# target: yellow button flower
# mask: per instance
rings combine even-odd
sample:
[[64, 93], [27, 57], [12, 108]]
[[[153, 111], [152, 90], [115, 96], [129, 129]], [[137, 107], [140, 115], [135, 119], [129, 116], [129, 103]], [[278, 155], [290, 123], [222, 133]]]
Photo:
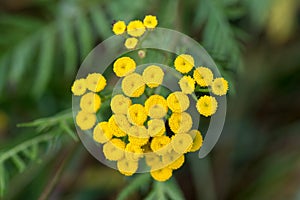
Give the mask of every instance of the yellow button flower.
[[92, 128], [95, 125], [96, 121], [96, 115], [92, 113], [90, 113], [83, 111], [79, 111], [77, 115], [76, 116], [76, 123], [79, 127], [80, 129], [84, 131], [84, 130], [88, 130]]
[[210, 86], [213, 80], [213, 75], [212, 71], [208, 68], [204, 67], [199, 67], [195, 69], [193, 75], [195, 81], [202, 87]]
[[142, 76], [136, 73], [133, 73], [127, 76], [122, 80], [122, 84], [121, 86], [124, 93], [126, 95], [130, 97], [137, 97], [141, 96], [144, 92], [145, 88], [145, 84], [142, 78]]
[[122, 130], [118, 125], [115, 119], [115, 115], [112, 115], [109, 120], [108, 123], [109, 121], [109, 126], [111, 131], [114, 136], [118, 137], [122, 137], [127, 135], [125, 131], [127, 130]]
[[153, 153], [148, 153], [146, 154], [145, 155], [145, 160], [147, 165], [151, 167], [159, 165], [159, 163], [162, 163], [161, 158], [161, 156]]
[[164, 97], [163, 97], [159, 95], [151, 95], [145, 102], [145, 108], [148, 115], [149, 116], [152, 118], [162, 118], [167, 114], [168, 110], [167, 102]]
[[128, 24], [127, 29], [127, 33], [130, 35], [134, 37], [139, 37], [143, 35], [145, 31], [145, 27], [143, 23], [139, 20], [135, 20], [133, 21], [132, 21]]
[[122, 160], [120, 159], [124, 158], [125, 143], [121, 140], [116, 138], [113, 138], [108, 142], [103, 145], [103, 152], [106, 159], [113, 161]]
[[182, 112], [188, 109], [190, 102], [188, 96], [182, 92], [177, 91], [172, 93], [167, 97], [167, 102], [168, 106], [172, 112]]
[[117, 163], [117, 167], [120, 172], [121, 173], [126, 176], [131, 176], [137, 171], [138, 167], [138, 162], [134, 161], [128, 160], [125, 158], [123, 159], [118, 161]]
[[158, 66], [152, 65], [150, 65], [144, 70], [142, 76], [144, 81], [150, 88], [154, 88], [159, 86], [163, 82], [164, 74], [163, 70]]
[[88, 89], [93, 92], [99, 92], [103, 90], [105, 88], [106, 84], [106, 80], [104, 76], [102, 74], [98, 73], [91, 73], [93, 74], [89, 74], [86, 79], [86, 84]]
[[102, 144], [107, 142], [108, 141], [112, 138], [112, 134], [110, 130], [109, 131], [109, 126], [108, 122], [100, 122], [100, 124], [99, 122], [95, 128], [94, 127], [93, 133], [93, 137], [94, 141], [95, 141]]
[[194, 92], [195, 88], [195, 81], [192, 77], [188, 76], [184, 76], [180, 79], [179, 84], [180, 87], [182, 92], [186, 94], [192, 94]]
[[192, 56], [187, 54], [182, 54], [180, 55], [175, 59], [174, 64], [176, 70], [184, 74], [190, 72], [194, 66], [194, 60]]
[[86, 91], [87, 87], [86, 86], [86, 80], [82, 78], [82, 79], [75, 80], [72, 86], [71, 90], [74, 95], [77, 96], [83, 95]]
[[193, 139], [193, 144], [190, 150], [190, 152], [194, 152], [200, 149], [202, 145], [203, 141], [202, 135], [201, 135], [200, 131], [196, 130], [190, 130], [192, 131], [188, 132], [189, 136], [190, 134]]
[[80, 102], [80, 108], [84, 111], [91, 113], [93, 113], [97, 112], [100, 108], [101, 104], [101, 100], [100, 96], [92, 92], [89, 92], [81, 97]]
[[117, 95], [115, 95], [112, 99], [110, 104], [112, 112], [116, 114], [127, 114], [129, 106], [133, 103], [132, 102], [130, 98], [123, 96], [125, 95], [119, 94]]
[[138, 161], [139, 159], [139, 158], [143, 157], [143, 151], [141, 147], [140, 146], [133, 143], [128, 143], [126, 146], [125, 151], [125, 155], [126, 159], [128, 159], [130, 161]]
[[129, 122], [127, 117], [125, 116], [127, 115], [119, 114], [114, 114], [113, 117], [116, 124], [122, 131], [127, 132], [131, 126], [130, 122]]
[[173, 170], [167, 167], [165, 168], [164, 168], [152, 171], [154, 170], [151, 170], [150, 172], [151, 176], [157, 181], [163, 182], [171, 178], [172, 174], [172, 172]]
[[121, 57], [116, 60], [113, 65], [113, 71], [115, 72], [116, 76], [121, 77], [125, 76], [133, 72], [136, 68], [136, 64], [134, 60], [129, 57]]
[[164, 166], [166, 166], [171, 169], [175, 170], [180, 168], [183, 164], [185, 160], [185, 158], [183, 154], [179, 154], [173, 151], [170, 153], [166, 153], [168, 154], [163, 155], [162, 160], [164, 164]]
[[170, 143], [171, 140], [170, 139], [168, 136], [156, 136], [158, 137], [153, 137], [152, 141], [151, 142], [151, 148], [153, 151], [154, 152], [158, 154], [158, 155], [162, 155], [169, 151], [171, 146]]
[[191, 136], [192, 135], [190, 135], [186, 133], [182, 133], [178, 134], [175, 134], [172, 138], [172, 139], [171, 143], [173, 148], [176, 153], [181, 154], [187, 153], [191, 148], [193, 144], [193, 140]]
[[147, 130], [145, 126], [131, 126], [129, 130], [128, 129], [129, 140], [130, 142], [139, 146], [143, 146], [143, 145], [147, 144], [149, 137]]
[[182, 113], [173, 113], [169, 119], [169, 125], [171, 130], [175, 133], [184, 133], [188, 132], [191, 128], [193, 123], [192, 120], [191, 116], [188, 113], [184, 112]]
[[158, 23], [156, 16], [151, 15], [147, 15], [147, 17], [146, 15], [143, 21], [144, 26], [147, 28], [152, 29], [156, 27]]
[[127, 38], [125, 42], [125, 44], [124, 44], [127, 49], [134, 49], [136, 46], [138, 42], [138, 39], [133, 37], [129, 38]]
[[160, 119], [153, 119], [148, 121], [148, 134], [152, 137], [165, 135], [164, 134], [166, 130], [165, 128], [165, 124], [164, 120]]
[[124, 21], [116, 21], [118, 22], [114, 23], [112, 30], [113, 30], [114, 34], [119, 35], [124, 33], [126, 29], [126, 25]]
[[145, 108], [140, 104], [134, 104], [130, 106], [127, 113], [128, 120], [133, 124], [136, 125], [143, 125], [144, 123], [147, 119], [147, 114]]
[[223, 78], [216, 78], [212, 83], [212, 92], [216, 95], [223, 96], [221, 95], [226, 95], [226, 94], [228, 90], [228, 82]]
[[216, 112], [218, 104], [216, 98], [214, 97], [209, 96], [205, 95], [205, 96], [200, 97], [197, 102], [196, 107], [199, 113], [204, 116], [207, 117], [212, 115]]

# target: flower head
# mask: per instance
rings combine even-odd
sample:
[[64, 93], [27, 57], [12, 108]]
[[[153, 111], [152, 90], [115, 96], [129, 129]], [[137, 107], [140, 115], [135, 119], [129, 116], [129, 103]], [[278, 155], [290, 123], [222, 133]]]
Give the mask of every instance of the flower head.
[[103, 152], [105, 157], [109, 160], [114, 161], [121, 160], [124, 156], [125, 144], [122, 140], [115, 138], [113, 138], [108, 142], [103, 145]]
[[159, 67], [154, 65], [150, 65], [144, 70], [142, 76], [145, 83], [151, 88], [157, 87], [163, 82], [164, 74], [163, 70]]
[[195, 81], [202, 87], [210, 86], [212, 82], [213, 78], [213, 74], [211, 70], [209, 68], [203, 67], [199, 67], [195, 69], [193, 75]]
[[137, 125], [143, 125], [144, 123], [147, 119], [147, 114], [145, 108], [140, 104], [134, 104], [129, 107], [127, 115], [128, 119], [132, 124]]
[[151, 170], [150, 173], [153, 178], [158, 181], [162, 182], [167, 180], [171, 178], [172, 174], [172, 172], [173, 170], [167, 167], [164, 168], [156, 170]]
[[118, 124], [120, 124], [116, 122], [115, 115], [112, 115], [109, 120], [108, 123], [109, 121], [109, 127], [113, 135], [117, 137], [122, 137], [127, 135], [125, 131], [129, 129], [124, 128], [126, 129], [125, 130], [123, 129], [124, 127], [121, 128], [121, 126], [120, 128]]
[[216, 99], [213, 97], [205, 95], [205, 96], [200, 97], [197, 102], [196, 107], [199, 113], [204, 116], [207, 117], [212, 115], [216, 112], [218, 104]]
[[163, 154], [162, 160], [164, 164], [164, 166], [166, 166], [171, 169], [175, 170], [180, 168], [183, 164], [185, 160], [185, 158], [183, 154], [179, 154], [173, 151], [169, 153], [168, 153], [164, 155]]
[[93, 74], [89, 74], [86, 79], [86, 84], [88, 89], [93, 92], [99, 92], [103, 90], [105, 88], [106, 84], [106, 80], [104, 76], [102, 74], [98, 73], [91, 73]]
[[189, 136], [190, 134], [193, 139], [193, 144], [190, 150], [190, 152], [194, 152], [200, 149], [202, 145], [203, 141], [202, 135], [201, 135], [200, 131], [196, 130], [190, 130], [192, 131], [188, 132]]
[[101, 99], [99, 95], [95, 93], [91, 92], [89, 92], [82, 96], [80, 100], [80, 108], [85, 111], [90, 113], [94, 113], [96, 112], [100, 109], [101, 103]]
[[110, 104], [111, 108], [112, 111], [117, 114], [127, 114], [128, 109], [129, 107], [132, 103], [130, 98], [123, 96], [125, 95], [119, 94], [117, 95], [115, 95], [112, 99]]
[[194, 60], [192, 56], [187, 54], [182, 54], [180, 55], [175, 59], [174, 64], [176, 70], [184, 74], [184, 73], [188, 73], [194, 66]]
[[129, 38], [127, 38], [125, 42], [125, 44], [124, 44], [127, 49], [134, 49], [136, 46], [138, 42], [138, 39], [133, 37]]
[[124, 21], [116, 21], [118, 22], [114, 23], [113, 27], [112, 31], [113, 29], [114, 34], [119, 35], [124, 33], [126, 29], [126, 25]]
[[191, 128], [193, 123], [192, 120], [191, 116], [187, 113], [185, 112], [181, 112], [183, 113], [173, 113], [169, 119], [169, 125], [172, 132], [177, 133], [184, 133], [188, 132]]
[[82, 78], [82, 79], [75, 80], [72, 86], [71, 90], [74, 95], [77, 96], [83, 95], [86, 91], [87, 87], [86, 86], [86, 80]]
[[77, 115], [76, 116], [76, 123], [80, 128], [80, 129], [84, 131], [84, 130], [88, 130], [92, 128], [95, 125], [96, 121], [96, 115], [92, 113], [89, 113], [85, 111], [79, 111]]
[[214, 79], [211, 86], [212, 88], [212, 92], [216, 95], [217, 95], [221, 96], [226, 94], [228, 90], [228, 82], [223, 78], [218, 78]]
[[143, 23], [139, 20], [136, 20], [132, 21], [128, 24], [127, 29], [128, 34], [134, 37], [139, 37], [143, 35], [145, 31], [145, 27]]
[[150, 145], [152, 150], [159, 155], [163, 155], [164, 154], [169, 150], [170, 146], [171, 145], [169, 145], [171, 141], [169, 137], [162, 135], [164, 136], [159, 136], [153, 137], [152, 142], [151, 140], [151, 145]]
[[192, 94], [194, 92], [195, 86], [195, 81], [192, 77], [188, 76], [184, 76], [180, 79], [179, 84], [180, 87], [182, 92], [186, 94]]
[[160, 136], [164, 135], [165, 131], [166, 131], [165, 126], [164, 120], [160, 119], [153, 119], [148, 121], [148, 133], [151, 137]]
[[158, 23], [156, 16], [149, 15], [145, 16], [145, 17], [143, 21], [144, 26], [147, 28], [148, 28], [152, 29], [156, 27]]
[[174, 112], [182, 112], [188, 109], [190, 102], [188, 96], [182, 92], [177, 91], [172, 93], [167, 97], [167, 103], [169, 108]]
[[125, 151], [125, 155], [126, 159], [130, 160], [131, 161], [138, 161], [143, 155], [143, 151], [141, 147], [140, 146], [133, 143], [128, 143], [126, 146]]
[[148, 133], [147, 132], [147, 128], [146, 130], [145, 126], [133, 126], [129, 129], [128, 134], [129, 135], [128, 139], [130, 142], [131, 143], [140, 146], [142, 146], [148, 143], [149, 137]]
[[171, 143], [173, 148], [176, 153], [181, 154], [187, 153], [191, 148], [193, 143], [193, 139], [192, 139], [191, 135], [190, 135], [186, 133], [183, 133], [179, 134], [175, 134], [172, 139], [172, 141]]
[[165, 98], [159, 95], [151, 95], [145, 102], [145, 107], [146, 111], [151, 118], [161, 118], [165, 116], [168, 111], [167, 100], [166, 102]]
[[93, 139], [97, 142], [102, 144], [107, 142], [108, 141], [112, 138], [112, 134], [110, 130], [109, 131], [109, 126], [108, 122], [100, 122], [100, 124], [99, 122], [95, 128], [94, 127], [93, 134]]
[[138, 162], [126, 159], [126, 158], [123, 159], [118, 161], [117, 163], [117, 167], [120, 172], [121, 173], [125, 175], [126, 176], [131, 176], [137, 171], [138, 167]]
[[134, 60], [129, 57], [121, 57], [116, 60], [113, 65], [113, 71], [115, 72], [116, 76], [121, 77], [125, 76], [131, 73], [135, 70], [136, 66], [136, 64]]
[[133, 73], [125, 77], [122, 81], [122, 89], [125, 95], [129, 96], [130, 97], [137, 97], [141, 96], [144, 92], [145, 88], [145, 84], [142, 78], [142, 76], [136, 73]]

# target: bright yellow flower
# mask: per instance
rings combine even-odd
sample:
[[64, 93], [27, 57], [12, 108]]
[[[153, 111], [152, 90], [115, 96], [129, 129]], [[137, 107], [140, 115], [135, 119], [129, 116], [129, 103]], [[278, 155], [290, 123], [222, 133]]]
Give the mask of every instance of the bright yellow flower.
[[77, 96], [83, 95], [86, 91], [87, 87], [86, 86], [86, 80], [82, 78], [82, 79], [75, 80], [72, 86], [71, 90], [74, 95]]
[[91, 73], [93, 74], [89, 74], [86, 79], [87, 88], [91, 91], [94, 92], [99, 92], [103, 90], [105, 88], [106, 84], [106, 80], [104, 76], [102, 74], [98, 73]]
[[[118, 137], [122, 137], [127, 135], [125, 131], [126, 131], [126, 129], [124, 130], [124, 127], [121, 128], [122, 127], [119, 127], [115, 119], [115, 115], [112, 115], [109, 120], [109, 126], [111, 131], [114, 136]], [[122, 129], [122, 128], [123, 128], [123, 131]]]
[[145, 27], [143, 23], [139, 20], [135, 20], [133, 21], [132, 21], [128, 24], [127, 29], [127, 33], [130, 35], [134, 37], [139, 37], [143, 35], [145, 31]]
[[116, 76], [121, 77], [125, 76], [133, 72], [136, 68], [136, 64], [134, 60], [132, 58], [128, 57], [121, 57], [116, 60], [113, 65], [113, 71], [115, 72]]
[[125, 95], [119, 94], [117, 95], [115, 95], [112, 99], [110, 104], [112, 112], [116, 114], [127, 114], [129, 106], [133, 103], [132, 102], [130, 98], [123, 96]]
[[124, 21], [116, 21], [118, 22], [114, 23], [113, 27], [112, 31], [113, 29], [114, 34], [119, 35], [124, 33], [126, 28], [126, 25]]
[[113, 161], [122, 160], [120, 159], [124, 158], [125, 143], [121, 140], [116, 138], [114, 138], [112, 139], [103, 145], [103, 152], [106, 159]]
[[213, 80], [213, 75], [212, 71], [208, 68], [204, 67], [199, 67], [195, 69], [193, 75], [194, 80], [202, 87], [210, 86]]
[[168, 154], [163, 155], [162, 160], [164, 164], [164, 165], [171, 169], [175, 170], [180, 168], [183, 164], [185, 160], [185, 158], [183, 154], [179, 154], [173, 151], [170, 153], [166, 153]]
[[163, 182], [171, 178], [172, 174], [172, 172], [173, 170], [167, 167], [165, 168], [164, 168], [152, 171], [154, 170], [151, 170], [150, 172], [151, 176], [157, 181]]
[[188, 109], [190, 102], [188, 96], [182, 92], [177, 91], [172, 93], [167, 97], [167, 102], [168, 106], [172, 112], [182, 112]]
[[145, 84], [142, 78], [142, 76], [136, 73], [133, 73], [125, 77], [124, 78], [122, 81], [122, 89], [125, 95], [129, 96], [130, 97], [137, 97], [141, 96], [144, 92], [145, 88]]
[[212, 115], [216, 112], [218, 104], [216, 98], [214, 97], [209, 96], [205, 95], [205, 96], [200, 97], [197, 102], [196, 107], [199, 113], [204, 116], [207, 117]]
[[127, 159], [131, 161], [138, 161], [139, 159], [139, 158], [143, 157], [143, 151], [141, 147], [140, 146], [133, 143], [128, 143], [126, 146], [125, 151], [125, 155], [126, 159]]
[[159, 169], [163, 167], [163, 162], [162, 164], [161, 156], [154, 153], [149, 153], [145, 154], [145, 160], [146, 164], [152, 168], [153, 169]]
[[140, 104], [134, 104], [130, 106], [127, 113], [128, 120], [133, 124], [136, 125], [143, 125], [144, 123], [147, 119], [147, 114], [145, 108]]
[[167, 102], [164, 97], [163, 97], [159, 95], [151, 95], [145, 102], [145, 108], [148, 115], [149, 116], [152, 118], [162, 118], [167, 114], [168, 110]]
[[153, 119], [148, 121], [148, 134], [152, 137], [165, 135], [164, 134], [166, 130], [165, 128], [165, 124], [164, 120], [160, 119]]
[[137, 171], [138, 167], [138, 162], [134, 161], [128, 160], [125, 158], [123, 159], [118, 161], [117, 163], [117, 167], [120, 172], [121, 173], [126, 176], [131, 176]]
[[100, 122], [100, 124], [99, 122], [95, 128], [94, 127], [93, 134], [93, 139], [97, 142], [102, 144], [107, 142], [108, 141], [112, 138], [112, 134], [110, 130], [109, 131], [109, 126], [108, 122]]
[[154, 136], [151, 142], [151, 148], [153, 151], [154, 152], [158, 154], [158, 155], [162, 155], [166, 153], [169, 149], [170, 151], [171, 144], [170, 146], [170, 141], [171, 141], [169, 137], [167, 136], [156, 136], [155, 138]]
[[188, 94], [192, 94], [194, 92], [195, 86], [195, 81], [192, 77], [188, 76], [184, 76], [180, 79], [179, 84], [179, 85], [183, 93]]
[[95, 124], [96, 122], [96, 115], [92, 113], [90, 113], [83, 111], [79, 111], [77, 115], [76, 116], [76, 123], [80, 128], [80, 129], [84, 131], [85, 130], [91, 129]]
[[154, 88], [157, 87], [163, 82], [164, 74], [163, 70], [158, 66], [152, 65], [150, 65], [144, 70], [142, 76], [144, 81], [150, 88]]
[[203, 141], [202, 135], [201, 135], [200, 131], [196, 130], [190, 130], [192, 131], [188, 132], [189, 136], [190, 134], [193, 139], [193, 144], [191, 150], [190, 148], [190, 152], [194, 152], [198, 150], [199, 150], [202, 145]]
[[125, 116], [127, 115], [119, 114], [114, 114], [113, 117], [116, 124], [122, 131], [127, 132], [131, 126], [130, 122], [129, 122], [127, 117]]
[[194, 66], [194, 60], [192, 56], [187, 54], [182, 54], [178, 56], [177, 57], [174, 62], [175, 69], [180, 72], [184, 74], [190, 72], [191, 70]]
[[191, 136], [192, 135], [190, 135], [186, 133], [182, 133], [178, 134], [175, 134], [172, 138], [172, 139], [171, 143], [173, 148], [176, 153], [181, 154], [187, 153], [191, 148], [193, 144], [193, 140]]
[[226, 94], [228, 90], [228, 82], [223, 78], [217, 78], [213, 80], [212, 84], [211, 88], [212, 86], [212, 92], [216, 95], [223, 96], [221, 95], [226, 95]]
[[125, 44], [124, 44], [127, 49], [134, 49], [136, 46], [138, 42], [138, 39], [133, 37], [129, 38], [127, 38], [125, 42]]
[[145, 16], [145, 17], [143, 21], [144, 26], [147, 28], [148, 28], [152, 29], [156, 27], [158, 23], [156, 16], [149, 15]]
[[188, 132], [191, 128], [193, 123], [192, 120], [191, 116], [188, 113], [184, 112], [182, 113], [173, 113], [169, 119], [169, 125], [171, 130], [175, 133], [184, 133]]
[[81, 97], [80, 102], [80, 108], [84, 111], [91, 113], [95, 113], [96, 112], [100, 109], [101, 103], [101, 99], [99, 95], [95, 93], [91, 92], [89, 92]]
[[148, 133], [147, 132], [147, 128], [146, 130], [145, 126], [132, 126], [128, 131], [128, 136], [129, 134], [128, 140], [131, 141], [129, 142], [138, 146], [142, 146], [148, 143], [149, 137]]

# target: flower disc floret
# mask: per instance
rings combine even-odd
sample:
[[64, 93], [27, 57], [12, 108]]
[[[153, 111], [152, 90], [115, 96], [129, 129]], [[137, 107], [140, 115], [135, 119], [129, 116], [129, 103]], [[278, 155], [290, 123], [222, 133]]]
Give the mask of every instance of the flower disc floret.
[[93, 74], [89, 74], [86, 79], [86, 84], [88, 89], [93, 92], [99, 92], [103, 90], [105, 88], [106, 84], [106, 80], [104, 76], [102, 74], [98, 73], [91, 73]]
[[136, 46], [138, 42], [138, 39], [133, 37], [129, 38], [127, 38], [125, 42], [125, 44], [124, 44], [127, 49], [134, 49]]
[[145, 108], [148, 115], [149, 116], [152, 118], [162, 118], [167, 114], [168, 110], [167, 102], [163, 96], [157, 95], [156, 94], [151, 96], [145, 101]]
[[174, 64], [176, 70], [184, 74], [190, 72], [194, 66], [194, 60], [192, 56], [187, 54], [182, 54], [180, 55], [175, 59]]
[[186, 94], [192, 94], [194, 92], [195, 88], [195, 81], [192, 77], [188, 76], [184, 76], [180, 79], [179, 84], [180, 87], [182, 92]]
[[79, 111], [77, 115], [76, 116], [76, 124], [78, 125], [80, 129], [84, 131], [87, 130], [91, 129], [95, 124], [96, 122], [96, 115], [92, 113], [89, 113], [85, 111]]
[[136, 68], [136, 64], [134, 60], [132, 58], [128, 57], [121, 57], [116, 60], [113, 65], [113, 70], [117, 77], [123, 77], [133, 72]]
[[172, 93], [167, 97], [167, 102], [168, 106], [172, 112], [182, 112], [188, 109], [190, 102], [188, 96], [182, 92], [177, 91]]
[[147, 114], [145, 108], [140, 104], [134, 104], [129, 107], [127, 115], [128, 119], [132, 124], [137, 125], [143, 125], [144, 123], [147, 119]]
[[124, 93], [126, 95], [130, 97], [137, 97], [141, 96], [144, 92], [145, 88], [145, 84], [142, 78], [142, 76], [136, 73], [133, 73], [127, 76], [122, 80], [122, 84], [121, 86]]
[[89, 113], [93, 113], [97, 112], [100, 108], [101, 104], [101, 99], [99, 95], [95, 93], [91, 92], [89, 92], [82, 96], [80, 100], [80, 108], [84, 111], [88, 112]]
[[146, 15], [143, 21], [144, 26], [147, 28], [152, 29], [156, 27], [158, 23], [156, 16], [151, 15], [147, 15], [147, 17]]
[[164, 74], [163, 70], [158, 66], [154, 65], [150, 65], [144, 70], [142, 76], [144, 81], [147, 85], [148, 87], [153, 88], [158, 87], [163, 82]]
[[188, 132], [191, 128], [193, 123], [192, 120], [191, 116], [187, 113], [185, 112], [181, 112], [183, 113], [173, 113], [169, 119], [169, 126], [172, 131], [172, 132], [177, 133], [184, 133]]
[[86, 84], [86, 80], [82, 78], [80, 79], [75, 80], [73, 84], [71, 89], [72, 93], [76, 96], [80, 96], [84, 94], [85, 93], [87, 89]]
[[116, 21], [118, 22], [114, 23], [112, 30], [113, 30], [114, 34], [119, 35], [123, 34], [124, 33], [126, 29], [126, 25], [124, 21]]
[[207, 117], [212, 115], [216, 112], [218, 104], [216, 98], [214, 97], [205, 95], [205, 96], [200, 97], [197, 102], [196, 107], [199, 113], [204, 116]]
[[197, 84], [201, 86], [201, 87], [205, 87], [210, 86], [213, 80], [213, 75], [212, 71], [208, 68], [204, 67], [199, 67], [195, 69], [193, 75], [194, 80], [198, 83]]
[[132, 21], [128, 24], [127, 29], [127, 33], [132, 36], [135, 37], [139, 37], [143, 35], [145, 31], [145, 27], [143, 23], [139, 20], [135, 20], [133, 21]]
[[213, 80], [212, 85], [211, 84], [212, 91], [214, 94], [219, 96], [226, 95], [226, 94], [228, 90], [228, 82], [223, 78], [217, 78]]
[[133, 103], [132, 102], [130, 98], [123, 96], [125, 95], [119, 94], [117, 95], [115, 95], [112, 99], [110, 104], [112, 112], [118, 114], [127, 114], [129, 106]]

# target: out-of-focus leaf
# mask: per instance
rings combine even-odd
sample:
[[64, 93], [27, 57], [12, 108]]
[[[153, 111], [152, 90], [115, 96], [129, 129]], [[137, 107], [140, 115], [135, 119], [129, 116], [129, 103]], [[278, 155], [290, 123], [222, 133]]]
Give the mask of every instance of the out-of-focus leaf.
[[26, 166], [24, 162], [19, 156], [18, 154], [14, 154], [12, 157], [12, 160], [17, 167], [19, 171], [19, 173], [23, 172], [25, 170]]
[[93, 45], [93, 35], [92, 31], [91, 26], [88, 19], [87, 20], [87, 16], [82, 15], [78, 17], [77, 16], [76, 27], [76, 28], [78, 32], [78, 36], [80, 48], [81, 62], [85, 58], [92, 49]]
[[112, 35], [111, 24], [107, 18], [106, 17], [103, 9], [100, 7], [94, 6], [96, 7], [92, 7], [90, 11], [91, 18], [94, 24], [99, 35], [102, 39], [105, 39]]

